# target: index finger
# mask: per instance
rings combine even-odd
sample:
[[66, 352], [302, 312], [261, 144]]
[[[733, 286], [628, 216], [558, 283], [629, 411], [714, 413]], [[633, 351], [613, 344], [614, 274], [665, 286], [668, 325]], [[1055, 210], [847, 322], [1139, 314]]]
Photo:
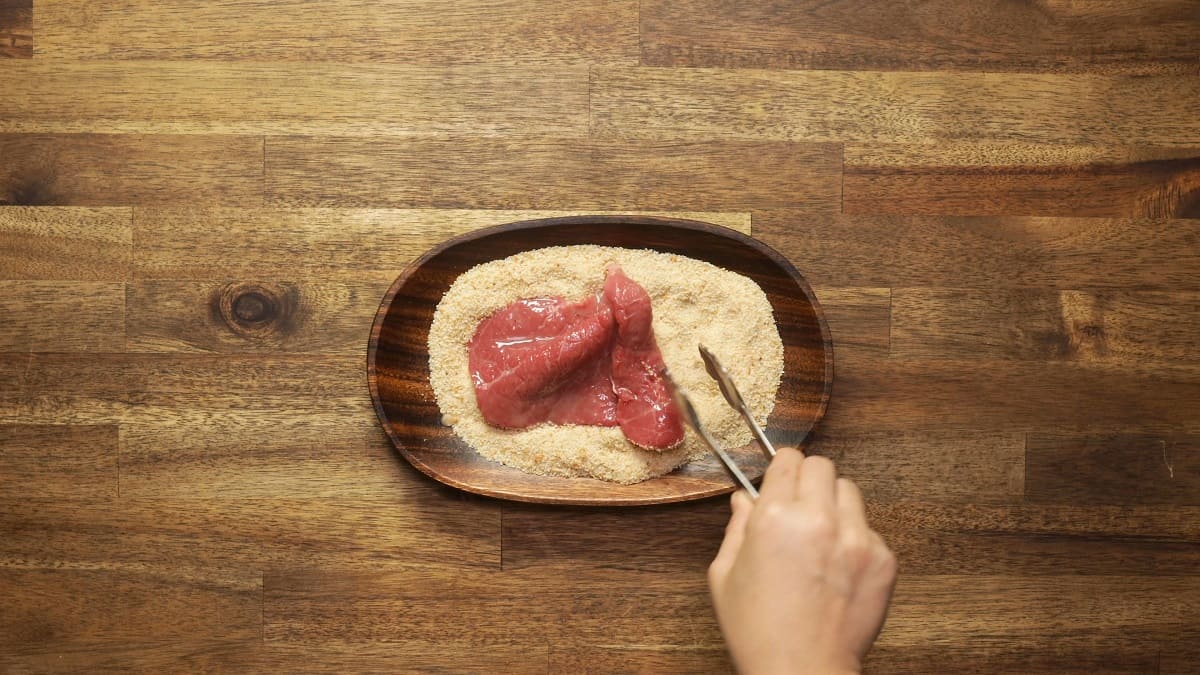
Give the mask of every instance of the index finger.
[[833, 462], [825, 457], [815, 455], [804, 458], [797, 484], [797, 499], [803, 504], [806, 509], [816, 513], [825, 513], [831, 516], [835, 513], [835, 499], [836, 469]]
[[777, 454], [766, 469], [760, 490], [760, 501], [793, 501], [796, 497], [796, 489], [797, 479], [804, 457], [802, 453], [794, 448], [786, 447], [778, 449]]

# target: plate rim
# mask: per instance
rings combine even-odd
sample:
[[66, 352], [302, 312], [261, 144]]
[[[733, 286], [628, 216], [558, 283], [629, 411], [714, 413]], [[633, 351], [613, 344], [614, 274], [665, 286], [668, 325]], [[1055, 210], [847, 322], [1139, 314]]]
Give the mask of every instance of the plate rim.
[[809, 439], [825, 417], [832, 392], [834, 373], [834, 354], [832, 338], [824, 310], [807, 280], [786, 257], [764, 242], [735, 229], [712, 223], [670, 216], [602, 214], [547, 217], [500, 223], [455, 235], [436, 244], [408, 264], [390, 285], [380, 302], [371, 326], [366, 353], [368, 387], [376, 417], [394, 450], [410, 465], [437, 482], [475, 495], [512, 501], [569, 506], [642, 506], [695, 501], [731, 493], [738, 487], [730, 483], [727, 487], [675, 497], [670, 496], [637, 498], [611, 502], [586, 501], [577, 499], [545, 497], [492, 490], [484, 491], [437, 473], [410, 455], [391, 429], [378, 388], [377, 353], [384, 320], [399, 290], [428, 261], [453, 246], [505, 232], [571, 225], [594, 225], [613, 224], [658, 226], [716, 234], [754, 249], [769, 258], [794, 280], [814, 310], [824, 349], [824, 373], [822, 390], [814, 417], [808, 430], [797, 444], [801, 445]]

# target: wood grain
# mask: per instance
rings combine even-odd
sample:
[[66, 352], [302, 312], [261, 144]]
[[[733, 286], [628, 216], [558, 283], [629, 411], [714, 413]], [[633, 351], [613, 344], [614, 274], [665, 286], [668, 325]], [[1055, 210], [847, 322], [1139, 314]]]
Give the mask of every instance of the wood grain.
[[144, 644], [107, 640], [101, 643], [68, 644], [59, 642], [50, 651], [16, 654], [0, 652], [0, 667], [11, 673], [73, 672], [85, 670], [96, 672], [164, 672], [176, 670], [195, 672], [243, 672], [264, 667], [261, 641], [252, 639], [241, 640], [199, 639], [185, 641], [159, 642]]
[[397, 207], [519, 209], [682, 210], [744, 211], [751, 205], [801, 206], [817, 211], [837, 211], [840, 198], [840, 149], [837, 145], [770, 142], [672, 142], [634, 143], [547, 138], [537, 139], [388, 139], [272, 137], [267, 140], [266, 166], [268, 202], [291, 206], [388, 206]]
[[1195, 413], [1200, 407], [1200, 370], [1172, 365], [1161, 369], [1094, 364], [976, 359], [945, 359], [934, 361], [874, 358], [839, 353], [836, 396], [823, 423], [824, 430], [831, 433], [883, 431], [1048, 431], [1174, 430], [1181, 433], [1200, 429]]
[[495, 503], [460, 498], [431, 488], [422, 492], [408, 490], [369, 499], [342, 497], [149, 499], [122, 495], [120, 502], [77, 499], [73, 501], [31, 497], [0, 501], [5, 509], [1, 520], [12, 535], [0, 544], [0, 569], [113, 569], [150, 571], [156, 574], [197, 573], [214, 570], [256, 570], [301, 567], [352, 569], [498, 569], [500, 564], [500, 513]]
[[357, 282], [332, 282], [299, 280], [281, 281], [244, 280], [223, 282], [148, 280], [130, 284], [128, 289], [127, 348], [135, 352], [284, 353], [366, 354], [366, 346], [361, 327], [371, 320], [392, 279], [390, 274], [368, 279], [360, 274]]
[[837, 0], [833, 2], [769, 0], [735, 5], [714, 0], [645, 0], [642, 4], [642, 63], [657, 66], [862, 70], [981, 71], [1157, 74], [1168, 73], [1196, 73], [1200, 67], [1200, 9], [1185, 0], [1079, 3], [1057, 0], [1035, 4], [1016, 4], [993, 0], [965, 5], [950, 0], [889, 2], [885, 0]]
[[178, 61], [89, 61], [33, 59], [9, 62], [0, 73], [0, 88], [8, 92], [8, 106], [0, 121], [2, 132], [174, 134], [331, 134], [369, 136], [380, 135], [469, 133], [477, 136], [547, 134], [584, 135], [587, 128], [587, 66], [532, 66], [522, 69], [495, 65], [440, 67], [399, 64], [369, 64]]
[[219, 634], [229, 639], [248, 640], [262, 635], [262, 573], [251, 571], [209, 571], [201, 575], [179, 572], [162, 572], [134, 569], [78, 570], [6, 569], [0, 577], [0, 588], [14, 603], [0, 620], [0, 644], [21, 646], [19, 650], [4, 650], [16, 654], [52, 653], [60, 646], [96, 648], [106, 643], [132, 645], [184, 640], [198, 634]]
[[[935, 144], [947, 141], [1074, 145], [1142, 145], [1182, 147], [1200, 147], [1200, 121], [1188, 114], [1200, 94], [1200, 80], [1192, 76], [1131, 77], [929, 72], [925, 73], [849, 71], [740, 71], [703, 69], [597, 67], [593, 68], [590, 118], [592, 131], [600, 137], [786, 140], [790, 141]], [[1162, 100], [1163, 106], [1144, 106], [1146, 100]]]
[[348, 642], [331, 635], [329, 639], [307, 641], [303, 643], [274, 643], [261, 646], [261, 667], [267, 670], [299, 671], [317, 673], [337, 673], [354, 672], [387, 674], [401, 671], [431, 673], [471, 673], [500, 672], [517, 674], [546, 672], [546, 644], [489, 645], [486, 649], [464, 648], [453, 642], [447, 644], [445, 637], [433, 641], [411, 640], [384, 643], [374, 642]]
[[886, 288], [848, 288], [827, 287], [813, 289], [825, 311], [833, 339], [838, 350], [847, 349], [885, 355], [889, 352], [890, 331], [891, 290]]
[[[546, 592], [538, 594], [537, 602], [529, 602], [529, 583], [538, 584], [531, 575], [502, 574], [498, 571], [463, 570], [452, 573], [438, 569], [376, 570], [297, 570], [273, 572], [265, 577], [265, 640], [268, 646], [334, 639], [352, 643], [420, 644], [434, 646], [438, 655], [471, 652], [481, 653], [505, 645], [535, 648], [543, 654], [548, 637], [562, 632], [556, 625], [567, 603], [568, 590], [546, 583]], [[459, 625], [463, 605], [472, 605], [469, 628]]]
[[118, 516], [125, 525], [121, 557], [157, 567], [181, 560], [192, 560], [206, 567], [229, 566], [275, 569], [310, 566], [317, 568], [415, 569], [433, 566], [443, 571], [461, 568], [497, 569], [500, 558], [499, 513], [496, 504], [447, 498], [430, 489], [421, 493], [410, 491], [375, 500], [325, 499], [242, 499], [235, 501], [193, 500], [151, 500], [131, 502]]
[[32, 0], [4, 0], [0, 5], [0, 58], [31, 58], [33, 54], [33, 31]]
[[1200, 662], [1200, 651], [1195, 644], [1189, 644], [1175, 641], [1161, 643], [1159, 653], [1159, 674], [1164, 675], [1185, 675], [1195, 669], [1195, 663]]
[[[287, 409], [258, 411], [230, 411], [206, 419], [122, 424], [121, 429], [121, 468], [122, 494], [131, 497], [188, 499], [299, 498], [390, 498], [403, 494], [419, 494], [436, 489], [436, 483], [425, 479], [398, 457], [370, 412], [350, 416], [337, 412], [296, 416]], [[260, 433], [265, 427], [275, 430], [269, 434]]]
[[1200, 290], [1200, 278], [1194, 273], [1200, 266], [1200, 223], [1194, 220], [1107, 218], [886, 216], [852, 215], [824, 216], [789, 210], [754, 211], [754, 234], [786, 255], [817, 286], [863, 286], [872, 287], [937, 286], [1000, 289], [1019, 287], [1072, 290], [1097, 288], [1179, 290]]
[[1194, 609], [1200, 589], [1193, 576], [1050, 576], [902, 575], [895, 591], [893, 609], [877, 644], [881, 647], [903, 646], [948, 647], [952, 659], [955, 647], [965, 643], [976, 649], [985, 647], [998, 652], [1041, 651], [1055, 644], [1065, 650], [1102, 647], [1107, 641], [1137, 639], [1150, 642], [1163, 635], [1186, 642], [1200, 636]]
[[120, 351], [124, 345], [124, 324], [125, 290], [122, 282], [4, 281], [0, 281], [0, 315], [4, 320], [0, 325], [0, 351], [11, 352], [29, 351], [46, 352], [93, 352]]
[[[291, 570], [265, 576], [265, 637], [267, 644], [308, 642], [334, 636], [349, 642], [386, 643], [437, 642], [439, 652], [479, 651], [506, 644], [542, 647], [567, 639], [594, 644], [623, 644], [636, 634], [639, 645], [672, 645], [682, 633], [697, 647], [720, 647], [722, 643], [711, 612], [702, 575], [675, 576], [617, 570], [465, 570], [454, 573], [426, 569], [381, 572], [363, 571]], [[456, 624], [464, 605], [470, 604], [470, 630], [446, 631]], [[529, 602], [529, 588], [538, 587], [537, 602]]]
[[1197, 365], [1198, 361], [1194, 347], [1200, 340], [1200, 295], [1192, 292], [1078, 291], [952, 289], [939, 287], [895, 289], [892, 301], [892, 354], [899, 357], [926, 359], [982, 357], [1004, 359], [1115, 363], [1138, 367], [1148, 363]]
[[1059, 644], [1050, 639], [1037, 639], [1024, 642], [1022, 648], [1006, 645], [989, 645], [977, 646], [966, 642], [954, 645], [889, 647], [876, 645], [864, 661], [864, 673], [923, 673], [931, 670], [939, 672], [969, 672], [1018, 674], [1041, 673], [1060, 675], [1087, 675], [1098, 673], [1109, 675], [1157, 675], [1161, 645], [1150, 640], [1113, 636], [1098, 644]]
[[132, 216], [130, 208], [34, 207], [0, 206], [0, 279], [34, 280], [39, 279], [118, 281], [129, 277], [132, 253]]
[[1161, 436], [1122, 434], [1079, 436], [1047, 433], [1030, 435], [1026, 459], [1027, 499], [1038, 502], [1097, 504], [1151, 504], [1200, 505], [1200, 438], [1193, 436]]
[[1052, 578], [1061, 575], [1124, 575], [1149, 577], [1191, 575], [1200, 556], [1200, 530], [1196, 519], [1200, 511], [1194, 507], [1134, 506], [1099, 506], [1078, 504], [978, 504], [974, 503], [940, 504], [912, 500], [900, 502], [873, 502], [869, 507], [868, 518], [901, 560], [905, 575], [1004, 575]]
[[601, 673], [645, 673], [668, 672], [682, 675], [691, 674], [735, 673], [733, 666], [724, 648], [663, 645], [596, 645], [567, 643], [550, 645], [549, 673], [576, 672]]
[[877, 144], [846, 146], [843, 212], [873, 214], [889, 213], [904, 214], [1074, 216], [1170, 218], [1200, 218], [1200, 148], [1092, 148], [1014, 145], [973, 145], [901, 146]]
[[[599, 569], [695, 576], [703, 575], [720, 544], [712, 535], [723, 531], [730, 514], [728, 498], [718, 498], [690, 504], [666, 505], [651, 509], [632, 509], [558, 507], [524, 504], [503, 504], [503, 570], [547, 569], [568, 570]], [[643, 545], [647, 540], [655, 542], [653, 546]]]
[[638, 59], [637, 3], [631, 0], [598, 3], [585, 0], [571, 0], [550, 4], [521, 0], [457, 2], [453, 3], [349, 0], [333, 4], [289, 0], [285, 2], [206, 2], [194, 0], [167, 5], [141, 0], [122, 0], [101, 6], [81, 0], [60, 0], [39, 5], [38, 54], [43, 57], [125, 59], [225, 59], [271, 61], [397, 62], [436, 65], [508, 62], [527, 64], [604, 63], [635, 65]]
[[0, 425], [0, 499], [20, 498], [35, 495], [69, 502], [76, 499], [116, 499], [118, 483], [118, 430], [116, 426], [46, 426]]
[[855, 480], [869, 500], [881, 502], [917, 500], [922, 504], [953, 503], [989, 504], [1018, 502], [1024, 494], [1025, 436], [1019, 433], [994, 433], [990, 434], [955, 432], [919, 433], [873, 433], [874, 419], [855, 420], [842, 414], [836, 397], [831, 404], [831, 414], [839, 416], [831, 423], [855, 427], [855, 431], [818, 431], [806, 447], [807, 452], [828, 457], [836, 462], [840, 474]]
[[197, 199], [223, 205], [257, 206], [262, 204], [262, 139], [227, 136], [158, 136], [91, 134], [0, 134], [0, 204], [20, 205], [121, 206], [136, 204], [183, 203]]
[[[134, 216], [136, 231], [136, 275], [140, 277], [198, 280], [233, 277], [299, 277], [356, 281], [390, 273], [389, 281], [429, 248], [456, 235], [490, 226], [523, 220], [580, 215], [596, 212], [425, 209], [421, 210], [300, 208], [236, 209], [228, 208], [154, 207], [136, 209]], [[729, 212], [634, 212], [628, 215], [677, 217], [713, 223], [750, 234], [750, 213]]]
[[0, 367], [21, 374], [22, 388], [0, 391], [0, 423], [100, 424], [119, 423], [210, 423], [232, 413], [289, 413], [295, 417], [310, 414], [370, 418], [370, 403], [361, 356], [292, 355], [288, 356], [157, 354], [7, 354], [0, 354]]

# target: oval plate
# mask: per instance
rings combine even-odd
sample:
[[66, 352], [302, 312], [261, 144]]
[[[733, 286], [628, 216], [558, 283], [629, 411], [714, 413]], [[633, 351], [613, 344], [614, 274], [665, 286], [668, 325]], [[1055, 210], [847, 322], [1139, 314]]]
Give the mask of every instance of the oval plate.
[[[782, 255], [758, 241], [733, 230], [699, 222], [653, 217], [594, 216], [547, 219], [500, 225], [452, 238], [429, 251], [403, 271], [384, 297], [373, 324], [368, 351], [368, 380], [374, 407], [383, 426], [399, 453], [416, 468], [440, 482], [477, 494], [518, 501], [587, 505], [637, 505], [686, 501], [732, 492], [734, 486], [714, 456], [694, 461], [669, 474], [632, 485], [619, 485], [594, 479], [535, 476], [483, 458], [444, 425], [429, 380], [427, 336], [436, 305], [459, 275], [477, 264], [544, 247], [586, 244], [656, 250], [700, 259], [751, 278], [767, 293], [784, 344], [784, 371], [773, 412], [766, 426], [766, 434], [775, 445], [800, 445], [825, 413], [833, 379], [833, 349], [823, 311], [805, 280]], [[760, 478], [766, 464], [757, 445], [752, 444], [729, 451], [751, 480]]]

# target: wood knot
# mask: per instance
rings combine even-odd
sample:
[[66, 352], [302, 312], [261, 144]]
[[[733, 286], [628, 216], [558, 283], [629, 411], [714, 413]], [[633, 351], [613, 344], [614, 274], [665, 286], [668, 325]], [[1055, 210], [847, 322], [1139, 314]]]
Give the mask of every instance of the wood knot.
[[257, 340], [287, 335], [293, 331], [299, 302], [299, 291], [294, 285], [253, 282], [231, 282], [217, 289], [211, 300], [211, 307], [214, 319], [235, 334], [248, 339]]
[[10, 171], [8, 175], [0, 177], [0, 205], [15, 206], [31, 206], [54, 205], [61, 201], [56, 189], [57, 175], [54, 165], [49, 162], [35, 162], [27, 164], [19, 170]]

